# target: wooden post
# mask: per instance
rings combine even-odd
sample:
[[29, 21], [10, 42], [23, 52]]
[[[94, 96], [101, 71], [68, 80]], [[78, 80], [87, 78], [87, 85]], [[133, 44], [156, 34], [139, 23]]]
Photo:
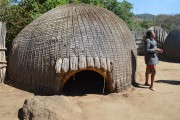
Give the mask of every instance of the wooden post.
[[5, 44], [6, 30], [6, 25], [7, 24], [0, 22], [0, 83], [3, 83], [5, 81], [6, 75], [6, 70], [7, 64], [5, 52], [6, 50]]
[[144, 55], [144, 38], [146, 34], [146, 30], [141, 30], [139, 31], [132, 31], [133, 35], [134, 35], [136, 44], [137, 50], [138, 55]]

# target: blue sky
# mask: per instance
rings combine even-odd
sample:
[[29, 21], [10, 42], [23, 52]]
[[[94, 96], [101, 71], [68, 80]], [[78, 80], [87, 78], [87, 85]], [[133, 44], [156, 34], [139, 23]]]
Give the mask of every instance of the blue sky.
[[[180, 15], [180, 0], [126, 0], [134, 5], [133, 6], [132, 12], [135, 14], [149, 13], [154, 15], [161, 14], [177, 14], [179, 13]], [[118, 0], [120, 2], [124, 0]]]

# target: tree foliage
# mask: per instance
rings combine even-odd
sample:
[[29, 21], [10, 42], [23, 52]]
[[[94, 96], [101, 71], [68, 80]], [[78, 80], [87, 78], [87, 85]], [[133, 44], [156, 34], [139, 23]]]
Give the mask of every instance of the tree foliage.
[[130, 10], [133, 8], [132, 4], [128, 2], [125, 0], [121, 1], [123, 2], [119, 2], [116, 0], [101, 0], [104, 2], [102, 2], [104, 7], [113, 12], [122, 19], [123, 19], [126, 24], [127, 24], [130, 29], [133, 29], [133, 25], [134, 23], [133, 18], [133, 14]]
[[155, 19], [155, 25], [160, 26], [165, 30], [168, 32], [170, 32], [175, 26], [180, 25], [180, 14], [173, 15], [161, 14], [159, 15], [157, 15]]
[[154, 22], [151, 20], [143, 20], [141, 23], [141, 28], [143, 28], [147, 29], [151, 27], [152, 26], [154, 26]]
[[7, 24], [7, 43], [8, 47], [11, 45], [12, 41], [17, 35], [25, 26], [44, 13], [58, 6], [70, 3], [81, 3], [94, 4], [94, 5], [103, 7], [113, 12], [118, 16], [123, 19], [130, 29], [133, 29], [135, 23], [133, 19], [133, 14], [130, 10], [132, 9], [132, 4], [124, 0], [121, 2], [116, 1], [118, 0], [20, 0], [1, 0], [0, 3], [0, 21], [5, 21]]

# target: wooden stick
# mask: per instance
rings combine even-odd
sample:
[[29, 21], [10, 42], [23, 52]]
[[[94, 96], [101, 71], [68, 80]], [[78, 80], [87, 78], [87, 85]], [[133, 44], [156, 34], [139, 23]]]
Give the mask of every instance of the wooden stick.
[[8, 49], [6, 48], [0, 48], [0, 51], [6, 51]]
[[1, 66], [0, 69], [7, 67], [7, 65], [3, 65], [5, 66]]
[[8, 62], [6, 61], [0, 61], [0, 64], [6, 64]]

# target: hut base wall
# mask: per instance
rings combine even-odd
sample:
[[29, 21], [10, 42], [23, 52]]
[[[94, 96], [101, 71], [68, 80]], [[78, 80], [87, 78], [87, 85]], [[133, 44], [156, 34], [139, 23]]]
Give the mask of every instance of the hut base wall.
[[[83, 69], [75, 71], [70, 71], [64, 74], [64, 76], [60, 76], [63, 74], [57, 74], [56, 78], [54, 82], [54, 87], [47, 87], [33, 84], [20, 81], [19, 82], [14, 78], [10, 79], [10, 81], [7, 81], [7, 84], [15, 86], [17, 88], [31, 92], [38, 95], [58, 95], [62, 94], [62, 90], [65, 84], [71, 76], [81, 71], [86, 70], [90, 70], [94, 71], [98, 73], [102, 76], [103, 76], [106, 84], [105, 85], [105, 89], [109, 92], [116, 92], [118, 93], [123, 91], [126, 90], [132, 86], [131, 83], [132, 82], [127, 83], [124, 85], [122, 85], [121, 80], [115, 81], [114, 82], [112, 77], [111, 79], [110, 77], [112, 73], [110, 73], [101, 69], [87, 68], [88, 69]], [[127, 82], [128, 81], [131, 81], [130, 78], [125, 78]]]

